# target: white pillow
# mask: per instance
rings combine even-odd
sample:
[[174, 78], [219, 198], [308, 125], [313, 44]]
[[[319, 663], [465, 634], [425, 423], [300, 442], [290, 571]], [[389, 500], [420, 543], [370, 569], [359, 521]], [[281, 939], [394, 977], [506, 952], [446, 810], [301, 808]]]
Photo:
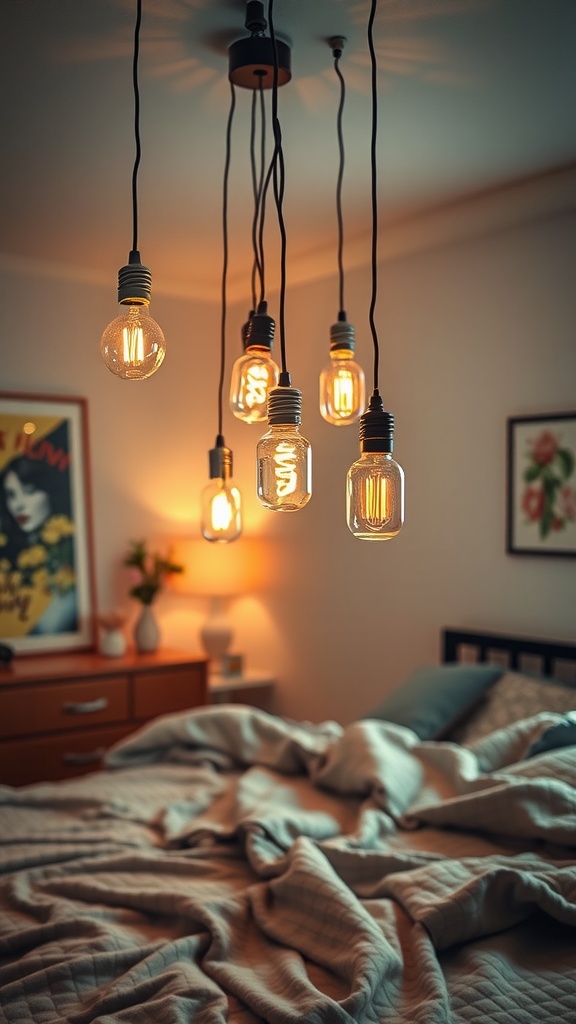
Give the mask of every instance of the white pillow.
[[504, 673], [490, 688], [481, 702], [448, 738], [461, 744], [471, 743], [500, 728], [544, 711], [565, 712], [576, 710], [576, 687], [565, 685], [558, 681], [528, 676], [521, 673], [509, 671]]

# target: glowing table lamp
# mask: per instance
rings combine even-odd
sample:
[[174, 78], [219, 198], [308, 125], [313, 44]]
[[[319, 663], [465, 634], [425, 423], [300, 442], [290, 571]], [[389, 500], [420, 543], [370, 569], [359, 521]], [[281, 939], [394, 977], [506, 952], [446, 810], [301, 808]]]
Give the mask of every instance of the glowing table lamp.
[[184, 572], [170, 581], [172, 589], [181, 593], [211, 598], [209, 616], [200, 630], [200, 639], [205, 652], [212, 662], [211, 668], [218, 672], [223, 657], [230, 649], [233, 638], [233, 629], [227, 614], [227, 604], [230, 599], [245, 595], [261, 587], [265, 582], [267, 563], [264, 542], [253, 538], [242, 536], [232, 544], [211, 544], [201, 537], [176, 539], [172, 544], [172, 552], [175, 560], [184, 566]]

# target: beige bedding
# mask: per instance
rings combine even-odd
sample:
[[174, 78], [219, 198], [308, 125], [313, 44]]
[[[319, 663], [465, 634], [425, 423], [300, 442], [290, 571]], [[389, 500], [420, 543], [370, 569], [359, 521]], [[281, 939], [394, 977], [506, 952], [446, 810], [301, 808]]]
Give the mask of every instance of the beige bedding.
[[445, 1024], [479, 1020], [504, 1024], [520, 1021], [574, 1022], [576, 1015], [576, 747], [525, 758], [535, 739], [559, 717], [548, 712], [492, 735], [468, 749], [449, 743], [422, 742], [407, 728], [367, 720], [343, 729], [331, 722], [318, 727], [286, 721], [252, 709], [222, 706], [158, 720], [123, 742], [109, 757], [110, 770], [70, 781], [0, 791], [0, 1020], [16, 1024], [26, 1021], [53, 1022], [248, 1024], [256, 1023]]

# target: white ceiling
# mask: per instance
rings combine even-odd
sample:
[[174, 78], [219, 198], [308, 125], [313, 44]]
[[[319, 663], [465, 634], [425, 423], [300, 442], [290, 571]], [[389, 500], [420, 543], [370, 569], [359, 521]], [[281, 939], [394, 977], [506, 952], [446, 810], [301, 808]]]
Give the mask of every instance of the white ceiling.
[[[576, 0], [380, 0], [375, 27], [379, 74], [378, 159], [381, 225], [447, 200], [576, 161]], [[2, 203], [0, 259], [23, 268], [109, 283], [115, 293], [117, 269], [126, 261], [133, 237], [130, 185], [134, 157], [132, 63], [135, 0], [0, 0], [3, 27], [0, 57], [2, 108]], [[152, 269], [154, 291], [215, 298], [219, 295], [222, 254], [221, 205], [225, 129], [229, 103], [227, 46], [244, 35], [245, 0], [143, 0], [140, 66], [142, 157], [139, 178], [139, 245], [143, 262]], [[291, 43], [293, 79], [278, 94], [286, 167], [285, 215], [289, 265], [327, 253], [335, 271], [337, 142], [336, 115], [339, 93], [328, 37], [342, 34], [347, 40], [341, 66], [347, 86], [344, 128], [346, 159], [343, 200], [346, 245], [365, 237], [369, 227], [370, 66], [366, 35], [368, 0], [274, 0], [275, 34]], [[229, 217], [231, 294], [249, 297], [251, 193], [248, 157], [250, 91], [238, 89], [233, 135]], [[267, 257], [271, 283], [276, 279], [278, 227], [269, 201]]]

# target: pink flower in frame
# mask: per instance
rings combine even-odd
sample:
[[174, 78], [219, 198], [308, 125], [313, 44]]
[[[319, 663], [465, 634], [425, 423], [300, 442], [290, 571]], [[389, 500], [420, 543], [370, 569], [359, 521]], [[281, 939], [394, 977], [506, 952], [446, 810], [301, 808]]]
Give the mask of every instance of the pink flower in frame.
[[576, 413], [553, 413], [548, 416], [522, 416], [508, 419], [508, 472], [507, 547], [508, 552], [566, 555], [576, 555]]
[[541, 466], [550, 464], [554, 459], [559, 447], [559, 438], [550, 432], [545, 430], [540, 435], [535, 442], [531, 443], [532, 457], [537, 464]]
[[544, 511], [545, 501], [545, 497], [543, 489], [539, 486], [527, 486], [524, 491], [522, 499], [522, 508], [528, 519], [532, 522], [536, 522], [541, 519]]

